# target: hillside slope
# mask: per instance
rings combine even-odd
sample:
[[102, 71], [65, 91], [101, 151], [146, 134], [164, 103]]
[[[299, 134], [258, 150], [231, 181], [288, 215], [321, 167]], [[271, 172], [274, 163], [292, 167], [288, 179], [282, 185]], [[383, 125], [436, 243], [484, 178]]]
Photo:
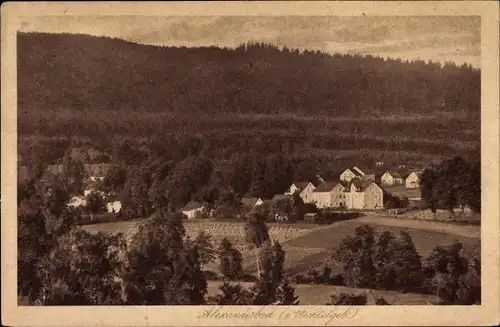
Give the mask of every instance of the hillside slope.
[[19, 104], [25, 111], [66, 108], [84, 110], [117, 110], [221, 114], [246, 113], [261, 113], [265, 114], [290, 113], [305, 115], [352, 116], [373, 116], [397, 114], [425, 114], [439, 112], [470, 115], [477, 118], [480, 110], [480, 72], [467, 65], [459, 67], [449, 63], [442, 68], [439, 64], [421, 61], [411, 62], [347, 55], [330, 55], [312, 51], [300, 52], [262, 44], [243, 45], [236, 49], [223, 49], [215, 47], [189, 48], [160, 47], [133, 43], [111, 38], [64, 34], [18, 33], [18, 60]]

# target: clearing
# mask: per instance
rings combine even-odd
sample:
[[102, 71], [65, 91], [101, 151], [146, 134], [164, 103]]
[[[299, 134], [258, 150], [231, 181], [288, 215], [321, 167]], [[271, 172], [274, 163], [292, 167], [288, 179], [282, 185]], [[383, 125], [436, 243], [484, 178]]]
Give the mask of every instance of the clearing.
[[[298, 224], [288, 223], [272, 223], [268, 224], [271, 239], [280, 241], [286, 253], [285, 266], [286, 272], [290, 275], [304, 273], [313, 268], [317, 268], [326, 262], [330, 262], [331, 255], [336, 249], [344, 237], [353, 235], [356, 227], [365, 224], [373, 225], [377, 234], [386, 231], [397, 234], [403, 229], [409, 232], [418, 251], [424, 258], [437, 246], [449, 245], [456, 240], [463, 243], [466, 251], [471, 251], [475, 248], [480, 246], [480, 225], [457, 225], [435, 221], [394, 218], [377, 214], [371, 214], [356, 219], [338, 222], [330, 225]], [[226, 237], [241, 251], [244, 258], [243, 264], [245, 272], [254, 273], [256, 269], [255, 264], [255, 257], [245, 244], [243, 222], [201, 220], [203, 221], [188, 221], [184, 223], [187, 235], [194, 238], [199, 231], [205, 231], [211, 235], [215, 247], [217, 247], [222, 238]], [[97, 232], [124, 233], [128, 239], [136, 232], [138, 223], [143, 220], [135, 220], [82, 226], [86, 231]], [[210, 263], [206, 268], [217, 272], [217, 263]], [[338, 267], [332, 266], [334, 273], [339, 272]]]

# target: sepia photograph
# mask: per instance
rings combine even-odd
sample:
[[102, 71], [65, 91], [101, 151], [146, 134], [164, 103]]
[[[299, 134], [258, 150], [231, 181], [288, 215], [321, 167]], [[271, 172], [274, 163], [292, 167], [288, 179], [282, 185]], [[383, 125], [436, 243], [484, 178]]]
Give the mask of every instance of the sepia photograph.
[[[482, 62], [482, 15], [373, 15], [360, 9], [358, 15], [312, 13], [308, 15], [229, 13], [160, 14], [83, 14], [77, 10], [24, 16], [15, 29], [14, 100], [12, 137], [16, 173], [8, 178], [15, 185], [17, 198], [12, 197], [12, 220], [15, 266], [17, 307], [140, 306], [203, 306], [195, 315], [199, 319], [270, 319], [279, 315], [270, 307], [286, 308], [278, 317], [317, 318], [320, 324], [336, 324], [335, 319], [356, 317], [363, 306], [474, 307], [484, 306], [484, 272], [481, 230], [487, 219], [498, 219], [498, 211], [485, 215], [485, 173], [498, 183], [498, 157], [491, 171], [484, 170], [484, 119], [482, 74], [491, 67]], [[225, 306], [263, 306], [257, 310], [225, 311]], [[494, 115], [498, 120], [498, 107], [490, 107]]]

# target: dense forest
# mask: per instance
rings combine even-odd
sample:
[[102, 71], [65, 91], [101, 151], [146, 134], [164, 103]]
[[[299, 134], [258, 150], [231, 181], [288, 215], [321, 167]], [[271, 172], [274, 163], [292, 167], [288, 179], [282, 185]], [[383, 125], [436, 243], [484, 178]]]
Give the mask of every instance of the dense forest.
[[480, 72], [468, 65], [457, 67], [451, 63], [441, 64], [421, 61], [406, 62], [399, 60], [386, 60], [377, 57], [336, 54], [332, 55], [315, 51], [301, 52], [266, 44], [245, 44], [235, 49], [225, 49], [214, 47], [186, 48], [162, 47], [136, 44], [117, 39], [76, 35], [26, 34], [21, 32], [18, 37], [19, 103], [21, 108], [42, 110], [60, 108], [95, 111], [110, 110], [212, 114], [258, 113], [265, 114], [293, 114], [364, 117], [394, 114], [425, 114], [437, 112], [478, 115], [480, 106]]
[[268, 196], [282, 189], [291, 179], [313, 179], [318, 172], [324, 178], [335, 178], [338, 172], [352, 165], [372, 167], [376, 161], [383, 161], [389, 169], [404, 164], [419, 169], [456, 155], [469, 156], [477, 151], [480, 139], [480, 71], [468, 65], [445, 64], [342, 54], [332, 55], [316, 51], [299, 51], [266, 44], [244, 44], [235, 49], [211, 47], [189, 48], [162, 47], [137, 44], [113, 38], [64, 34], [18, 33], [18, 121], [20, 162], [37, 175], [48, 165], [56, 163], [69, 147], [89, 146], [110, 155], [112, 161], [131, 171], [136, 167], [152, 167], [160, 161], [167, 172], [183, 171], [191, 162], [209, 162], [210, 171], [219, 172], [227, 185], [245, 184], [247, 190], [257, 175], [274, 174], [273, 170], [285, 171], [286, 182], [273, 185], [271, 179], [263, 195]]

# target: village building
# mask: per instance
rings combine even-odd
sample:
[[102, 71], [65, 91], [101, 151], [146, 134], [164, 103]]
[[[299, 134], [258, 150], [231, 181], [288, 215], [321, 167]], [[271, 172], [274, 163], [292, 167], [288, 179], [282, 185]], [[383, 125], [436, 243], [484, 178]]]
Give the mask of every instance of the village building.
[[294, 181], [287, 192], [284, 193], [287, 195], [291, 195], [299, 191], [299, 195], [302, 199], [304, 203], [312, 203], [313, 199], [313, 197], [312, 193], [315, 188], [314, 184], [310, 182], [295, 182]]
[[253, 208], [259, 206], [260, 206], [264, 203], [262, 199], [261, 198], [249, 197], [243, 197], [241, 200], [242, 205], [248, 207]]
[[348, 168], [343, 172], [340, 175], [340, 180], [346, 182], [350, 182], [355, 178], [359, 179], [375, 181], [375, 174], [370, 170], [365, 168], [361, 169], [355, 166], [351, 168]]
[[342, 181], [338, 182], [326, 182], [318, 185], [313, 192], [315, 205], [319, 208], [335, 208], [356, 209], [362, 210], [381, 209], [383, 208], [383, 191], [377, 184], [370, 180], [365, 180], [357, 178], [348, 183]]
[[420, 186], [420, 180], [422, 173], [419, 171], [413, 171], [406, 177], [405, 182], [406, 189], [407, 188], [419, 188]]
[[382, 174], [381, 179], [381, 184], [389, 186], [394, 185], [400, 185], [404, 184], [404, 179], [401, 173], [397, 171], [386, 171]]
[[366, 180], [354, 180], [344, 189], [345, 195], [345, 205], [346, 209], [357, 209], [362, 210], [383, 209], [383, 190], [377, 184], [372, 181]]
[[200, 202], [195, 201], [191, 201], [184, 207], [180, 210], [183, 214], [187, 216], [188, 219], [193, 219], [196, 217], [197, 213], [201, 213], [205, 208], [205, 206]]
[[313, 202], [317, 208], [323, 208], [342, 207], [345, 202], [344, 188], [346, 184], [341, 182], [324, 182], [319, 185], [314, 189], [312, 193], [313, 197]]

